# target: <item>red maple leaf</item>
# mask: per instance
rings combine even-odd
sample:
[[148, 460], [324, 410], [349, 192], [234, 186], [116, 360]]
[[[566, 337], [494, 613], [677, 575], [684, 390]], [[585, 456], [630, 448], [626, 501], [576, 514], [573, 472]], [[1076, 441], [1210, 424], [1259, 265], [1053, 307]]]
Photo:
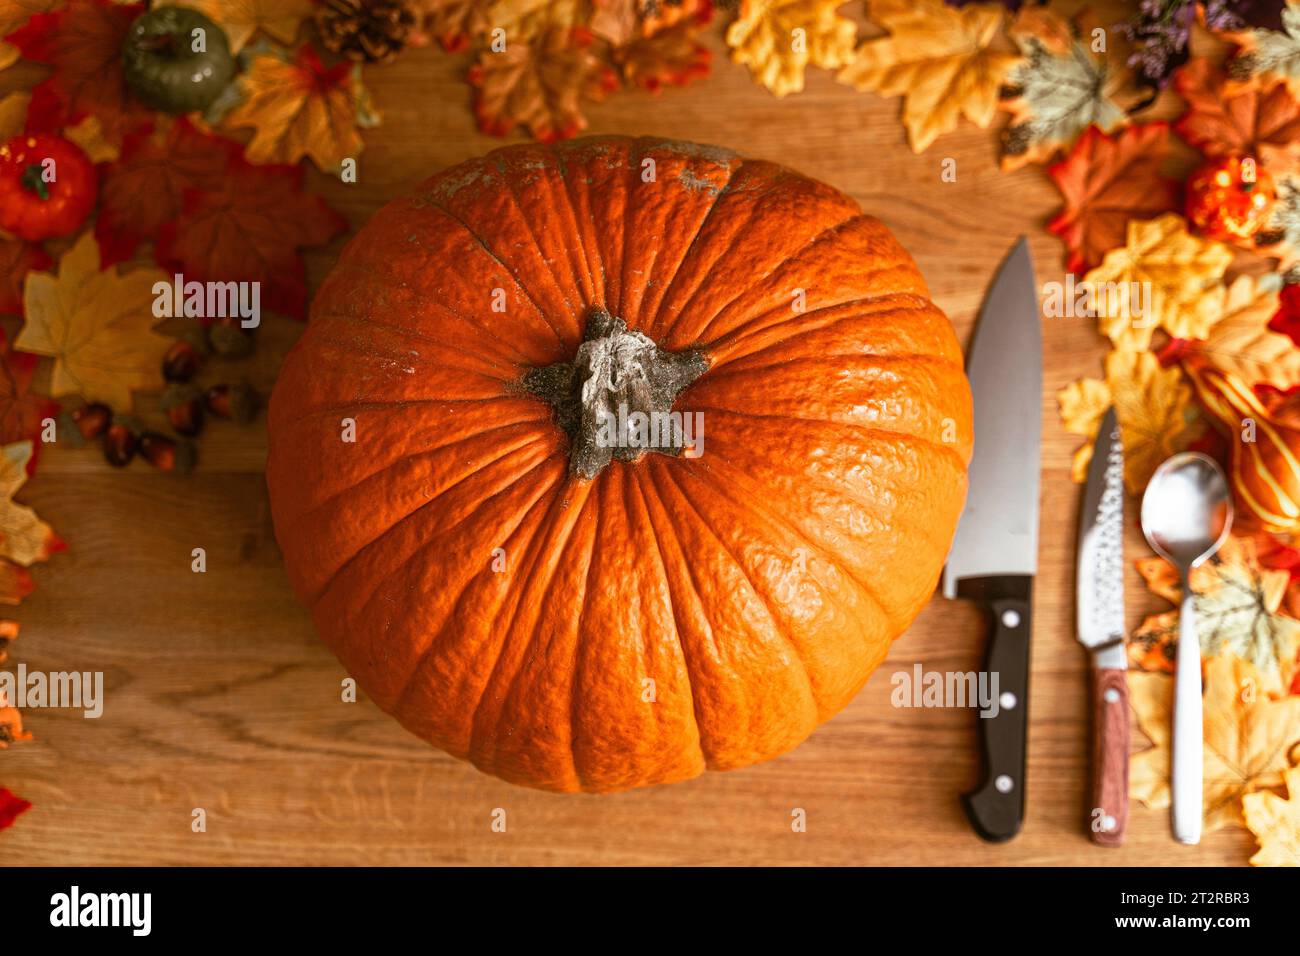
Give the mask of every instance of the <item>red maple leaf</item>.
[[1163, 121], [1127, 127], [1113, 138], [1092, 125], [1079, 137], [1065, 159], [1051, 166], [1048, 171], [1066, 200], [1066, 206], [1048, 225], [1049, 230], [1063, 239], [1069, 250], [1067, 268], [1072, 272], [1082, 272], [1098, 264], [1108, 250], [1124, 245], [1129, 219], [1147, 219], [1178, 207], [1179, 183], [1160, 175], [1159, 169], [1168, 152], [1168, 126]]
[[0, 830], [4, 830], [11, 826], [20, 815], [30, 809], [32, 805], [29, 801], [18, 797], [6, 788], [0, 787]]
[[297, 318], [305, 318], [306, 294], [305, 272], [299, 248], [324, 244], [347, 227], [347, 223], [320, 198], [301, 192], [302, 170], [301, 166], [255, 165], [236, 158], [215, 189], [186, 189], [181, 215], [161, 228], [155, 251], [158, 263], [165, 269], [183, 273], [188, 281], [255, 281], [263, 284], [263, 306]]
[[162, 227], [182, 214], [186, 191], [193, 189], [206, 190], [218, 189], [223, 175], [242, 151], [236, 142], [198, 131], [186, 118], [171, 123], [141, 128], [125, 136], [120, 158], [104, 167], [95, 233], [100, 249], [103, 269], [129, 259], [141, 242], [156, 239]]
[[39, 359], [37, 355], [12, 351], [6, 337], [0, 331], [0, 445], [28, 439], [33, 440], [33, 454], [27, 465], [28, 474], [34, 474], [41, 443], [38, 439], [41, 429], [42, 420], [57, 413], [59, 406], [52, 398], [31, 391], [31, 385]]
[[46, 270], [53, 262], [41, 246], [16, 239], [0, 237], [0, 313], [21, 313], [24, 281], [27, 272]]
[[92, 114], [100, 120], [105, 138], [118, 143], [127, 131], [148, 120], [152, 114], [131, 92], [126, 83], [121, 53], [131, 23], [146, 10], [142, 4], [118, 5], [107, 0], [70, 0], [67, 8], [34, 16], [26, 25], [4, 38], [18, 48], [24, 58], [53, 66], [54, 73], [35, 88], [28, 110], [28, 129], [40, 132], [55, 132]]
[[1286, 335], [1300, 348], [1300, 284], [1291, 283], [1283, 286], [1279, 294], [1279, 308], [1268, 324], [1269, 330]]

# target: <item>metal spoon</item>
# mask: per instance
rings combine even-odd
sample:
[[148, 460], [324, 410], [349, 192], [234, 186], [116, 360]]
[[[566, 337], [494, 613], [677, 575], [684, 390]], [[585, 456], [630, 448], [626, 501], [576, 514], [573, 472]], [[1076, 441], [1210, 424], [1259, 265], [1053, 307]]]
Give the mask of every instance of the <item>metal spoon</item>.
[[1188, 452], [1174, 455], [1159, 466], [1146, 489], [1141, 506], [1141, 527], [1152, 548], [1176, 567], [1180, 575], [1182, 590], [1173, 719], [1172, 792], [1172, 828], [1175, 839], [1184, 844], [1199, 844], [1202, 822], [1202, 700], [1200, 644], [1197, 632], [1193, 596], [1189, 582], [1190, 571], [1216, 552], [1227, 536], [1232, 522], [1232, 504], [1227, 481], [1218, 464], [1204, 454]]

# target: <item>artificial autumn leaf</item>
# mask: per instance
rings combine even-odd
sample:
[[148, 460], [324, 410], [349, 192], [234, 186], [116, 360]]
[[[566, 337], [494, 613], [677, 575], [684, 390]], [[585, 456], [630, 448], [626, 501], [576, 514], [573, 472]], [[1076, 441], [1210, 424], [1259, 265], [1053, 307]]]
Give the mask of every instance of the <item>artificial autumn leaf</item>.
[[1288, 791], [1287, 799], [1266, 790], [1243, 795], [1242, 804], [1244, 822], [1256, 837], [1260, 849], [1249, 861], [1254, 866], [1277, 866], [1300, 867], [1300, 767], [1292, 767], [1283, 772], [1283, 779]]
[[709, 73], [712, 53], [698, 41], [699, 34], [711, 19], [711, 6], [703, 5], [695, 18], [678, 20], [670, 25], [660, 27], [646, 34], [635, 35], [611, 50], [610, 57], [626, 83], [653, 91], [667, 85], [682, 85]]
[[232, 53], [237, 53], [259, 29], [287, 46], [293, 43], [303, 20], [312, 17], [314, 10], [313, 0], [163, 0], [155, 6], [182, 6], [200, 11], [221, 27], [225, 33]]
[[[1211, 833], [1227, 825], [1243, 825], [1241, 806], [1243, 796], [1256, 790], [1279, 785], [1289, 765], [1288, 753], [1300, 742], [1300, 697], [1269, 698], [1260, 688], [1259, 675], [1249, 663], [1226, 655], [1205, 662], [1203, 773], [1204, 830]], [[1174, 679], [1168, 675], [1129, 671], [1130, 700], [1141, 729], [1154, 746], [1132, 756], [1130, 766], [1130, 794], [1154, 810], [1170, 806], [1171, 713]]]
[[[1260, 674], [1264, 691], [1284, 694], [1291, 682], [1300, 645], [1300, 622], [1278, 612], [1291, 578], [1289, 571], [1268, 569], [1258, 560], [1255, 542], [1248, 537], [1231, 536], [1214, 556], [1191, 572], [1191, 583], [1202, 655], [1207, 659], [1227, 654], [1249, 661]], [[1130, 661], [1143, 669], [1173, 671], [1178, 636], [1178, 611], [1148, 617], [1129, 641]], [[1151, 591], [1176, 605], [1181, 601], [1181, 586], [1176, 570], [1161, 557], [1139, 560], [1136, 566]]]
[[8, 659], [8, 647], [18, 638], [20, 627], [19, 622], [11, 620], [0, 620], [0, 665]]
[[1072, 272], [1086, 271], [1100, 263], [1106, 252], [1125, 243], [1128, 221], [1149, 218], [1179, 208], [1179, 183], [1158, 173], [1169, 151], [1168, 125], [1162, 122], [1127, 127], [1113, 137], [1092, 126], [1079, 137], [1065, 159], [1047, 169], [1066, 201], [1066, 207], [1049, 223], [1049, 230], [1063, 239], [1069, 251], [1067, 269]]
[[47, 269], [51, 261], [41, 246], [14, 238], [0, 237], [0, 313], [19, 313], [22, 308], [22, 291], [25, 278], [29, 272]]
[[1227, 289], [1222, 318], [1213, 325], [1204, 339], [1180, 343], [1179, 356], [1184, 359], [1203, 360], [1251, 385], [1265, 382], [1284, 389], [1300, 384], [1300, 351], [1287, 335], [1271, 330], [1270, 325], [1280, 306], [1277, 276], [1271, 275], [1257, 279], [1242, 274]]
[[120, 155], [120, 144], [112, 142], [105, 136], [103, 126], [98, 117], [89, 114], [78, 123], [64, 129], [63, 136], [80, 147], [95, 164], [115, 161]]
[[1241, 83], [1228, 81], [1225, 75], [1208, 60], [1197, 58], [1179, 70], [1175, 76], [1176, 89], [1189, 108], [1176, 122], [1175, 129], [1182, 138], [1211, 158], [1255, 157], [1266, 167], [1283, 167], [1293, 161], [1300, 146], [1300, 103], [1282, 81]]
[[[1190, 234], [1182, 217], [1171, 212], [1151, 220], [1129, 222], [1125, 246], [1106, 253], [1101, 264], [1087, 273], [1084, 281], [1093, 291], [1100, 329], [1119, 349], [1140, 351], [1149, 348], [1155, 327], [1160, 326], [1175, 338], [1204, 338], [1223, 313], [1222, 278], [1234, 255], [1225, 244]], [[1134, 300], [1134, 292], [1148, 301]]]
[[589, 0], [485, 0], [478, 0], [486, 9], [486, 15], [491, 27], [505, 29], [510, 44], [520, 39], [529, 41], [545, 33], [555, 30], [569, 30], [584, 23], [589, 15], [588, 6]]
[[889, 36], [866, 41], [858, 48], [855, 60], [839, 73], [838, 78], [860, 90], [904, 96], [903, 120], [913, 152], [921, 153], [940, 135], [955, 129], [962, 114], [981, 128], [988, 128], [996, 114], [1002, 80], [1020, 57], [992, 48], [1004, 15], [1001, 8], [979, 3], [957, 10], [937, 0], [884, 0], [870, 4], [871, 17], [889, 30]]
[[[23, 440], [34, 440], [39, 436], [44, 419], [55, 414], [58, 406], [51, 399], [32, 390], [32, 382], [39, 359], [35, 355], [13, 351], [4, 335], [0, 332], [0, 444], [7, 444]], [[35, 456], [28, 462], [28, 474], [34, 473]]]
[[104, 268], [129, 259], [142, 241], [156, 239], [163, 225], [180, 216], [186, 191], [216, 189], [240, 150], [239, 144], [198, 131], [185, 118], [140, 129], [125, 138], [119, 160], [107, 166], [103, 172], [95, 231]]
[[1300, 82], [1300, 5], [1288, 2], [1280, 15], [1282, 30], [1259, 28], [1230, 33], [1229, 37], [1237, 46], [1237, 52], [1228, 63], [1228, 72], [1235, 80], [1254, 77], [1281, 78], [1297, 89]]
[[224, 116], [223, 125], [230, 128], [254, 127], [255, 133], [245, 152], [250, 163], [294, 163], [306, 155], [324, 172], [335, 173], [345, 159], [357, 157], [364, 145], [357, 127], [376, 125], [377, 119], [369, 110], [369, 99], [360, 79], [360, 70], [345, 61], [326, 69], [311, 45], [305, 44], [291, 61], [271, 51], [256, 54], [238, 81], [244, 99]]
[[1276, 200], [1269, 218], [1253, 239], [1256, 251], [1280, 257], [1279, 269], [1286, 269], [1300, 254], [1300, 174], [1287, 170], [1276, 176]]
[[12, 562], [0, 559], [0, 604], [15, 606], [19, 605], [23, 599], [33, 591], [35, 586], [30, 571]]
[[504, 136], [517, 125], [523, 125], [532, 136], [545, 143], [569, 137], [587, 125], [579, 105], [583, 96], [597, 98], [617, 86], [617, 78], [611, 69], [589, 51], [590, 34], [558, 29], [547, 32], [528, 43], [512, 42], [501, 53], [483, 52], [470, 72], [469, 81], [476, 89], [475, 110], [480, 130], [490, 135]]
[[6, 788], [0, 787], [0, 830], [6, 829], [12, 825], [20, 815], [30, 809], [32, 805], [29, 801], [18, 797]]
[[0, 142], [5, 142], [23, 132], [26, 126], [27, 113], [31, 99], [31, 94], [20, 91], [12, 93], [0, 100]]
[[1057, 395], [1066, 430], [1089, 440], [1075, 455], [1072, 478], [1081, 483], [1085, 477], [1094, 439], [1105, 409], [1113, 402], [1121, 431], [1126, 485], [1132, 493], [1140, 493], [1161, 461], [1184, 448], [1197, 429], [1197, 419], [1192, 403], [1192, 390], [1177, 367], [1164, 369], [1155, 355], [1149, 352], [1112, 351], [1106, 358], [1106, 380], [1084, 379], [1069, 386]]
[[0, 446], [0, 557], [24, 567], [47, 559], [51, 554], [64, 549], [65, 545], [48, 524], [41, 520], [31, 508], [14, 502], [13, 497], [28, 479], [28, 465], [34, 452], [31, 439]]
[[482, 0], [413, 0], [411, 6], [415, 21], [415, 28], [410, 39], [413, 46], [426, 45], [429, 37], [436, 39], [447, 52], [459, 52], [467, 49], [472, 39], [488, 31], [491, 24]]
[[26, 320], [14, 344], [14, 348], [55, 359], [50, 391], [56, 396], [77, 394], [89, 401], [101, 401], [121, 411], [130, 410], [133, 390], [162, 387], [160, 363], [169, 341], [153, 333], [154, 283], [169, 280], [155, 269], [138, 269], [121, 276], [115, 268], [101, 271], [98, 249], [92, 235], [87, 231], [59, 261], [57, 274], [33, 273], [27, 277], [24, 299]]
[[1121, 59], [1109, 52], [1098, 55], [1091, 49], [1092, 23], [1088, 16], [1069, 24], [1048, 8], [1032, 8], [1018, 17], [1011, 33], [1026, 58], [1011, 69], [1006, 78], [1007, 91], [1015, 95], [1002, 103], [1012, 114], [1012, 121], [1003, 134], [1002, 169], [1010, 170], [1032, 162], [1042, 162], [1062, 148], [1068, 148], [1090, 126], [1108, 132], [1127, 123], [1127, 113], [1114, 99], [1129, 79]]
[[1058, 393], [1058, 402], [1062, 423], [1065, 431], [1091, 439], [1074, 453], [1071, 472], [1072, 480], [1082, 483], [1085, 479], [1093, 450], [1093, 441], [1099, 429], [1101, 421], [1112, 402], [1111, 390], [1107, 383], [1097, 379], [1085, 378], [1072, 383]]
[[54, 133], [90, 114], [98, 118], [104, 137], [115, 143], [130, 129], [150, 119], [151, 113], [131, 92], [126, 83], [121, 50], [132, 22], [145, 11], [142, 4], [118, 5], [105, 0], [70, 0], [66, 8], [33, 17], [28, 24], [7, 37], [27, 59], [51, 65], [54, 73], [35, 88], [28, 113], [29, 129]]
[[756, 80], [778, 97], [803, 90], [806, 67], [810, 65], [826, 68], [839, 68], [853, 61], [857, 30], [856, 23], [836, 12], [844, 0], [744, 0], [738, 18], [727, 27], [726, 38], [733, 62], [747, 66]]
[[346, 228], [346, 222], [318, 197], [302, 193], [302, 166], [257, 166], [236, 158], [213, 186], [205, 190], [191, 189], [185, 192], [182, 215], [162, 227], [155, 248], [155, 259], [170, 273], [179, 273], [198, 281], [245, 281], [262, 283], [262, 306], [296, 317], [304, 317], [306, 296], [305, 271], [298, 249], [322, 245]]
[[15, 63], [20, 56], [20, 52], [17, 47], [7, 42], [3, 38], [19, 29], [34, 15], [52, 11], [63, 5], [67, 0], [0, 0], [0, 71]]
[[[17, 708], [12, 706], [6, 694], [0, 690], [0, 749], [6, 749], [10, 743], [29, 741], [33, 735], [23, 730], [21, 716]], [[14, 818], [26, 810], [31, 805], [21, 806], [27, 802], [16, 799], [9, 791], [0, 788], [0, 819], [1, 829], [10, 824]], [[9, 816], [9, 823], [4, 825], [5, 816]]]

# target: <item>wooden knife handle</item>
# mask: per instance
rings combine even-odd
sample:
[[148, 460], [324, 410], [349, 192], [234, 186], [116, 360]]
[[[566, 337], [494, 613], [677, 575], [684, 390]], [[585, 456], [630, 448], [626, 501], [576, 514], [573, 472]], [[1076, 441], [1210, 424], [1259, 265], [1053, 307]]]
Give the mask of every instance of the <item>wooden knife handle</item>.
[[1092, 689], [1093, 719], [1092, 792], [1088, 823], [1093, 842], [1101, 846], [1117, 847], [1122, 844], [1127, 824], [1129, 767], [1130, 713], [1126, 671], [1122, 669], [1094, 669]]

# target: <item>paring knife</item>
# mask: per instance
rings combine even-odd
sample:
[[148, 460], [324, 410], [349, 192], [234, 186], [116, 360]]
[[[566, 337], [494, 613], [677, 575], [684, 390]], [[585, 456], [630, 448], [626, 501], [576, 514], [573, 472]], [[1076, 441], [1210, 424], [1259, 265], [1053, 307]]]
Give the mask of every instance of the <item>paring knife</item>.
[[1126, 671], [1123, 545], [1124, 515], [1123, 453], [1114, 407], [1104, 417], [1095, 443], [1084, 492], [1078, 539], [1076, 607], [1078, 640], [1090, 651], [1092, 666], [1092, 791], [1088, 822], [1093, 842], [1105, 846], [1121, 846], [1127, 822], [1130, 718]]
[[1032, 586], [1037, 566], [1037, 548], [1042, 378], [1042, 349], [1037, 290], [1027, 242], [1022, 236], [1002, 265], [984, 301], [966, 364], [974, 398], [974, 450], [969, 474], [970, 490], [943, 577], [944, 596], [974, 599], [985, 605], [992, 617], [985, 668], [998, 679], [999, 707], [995, 716], [977, 719], [984, 757], [982, 781], [974, 791], [963, 796], [963, 805], [976, 832], [988, 841], [1005, 842], [1017, 833], [1023, 821]]

